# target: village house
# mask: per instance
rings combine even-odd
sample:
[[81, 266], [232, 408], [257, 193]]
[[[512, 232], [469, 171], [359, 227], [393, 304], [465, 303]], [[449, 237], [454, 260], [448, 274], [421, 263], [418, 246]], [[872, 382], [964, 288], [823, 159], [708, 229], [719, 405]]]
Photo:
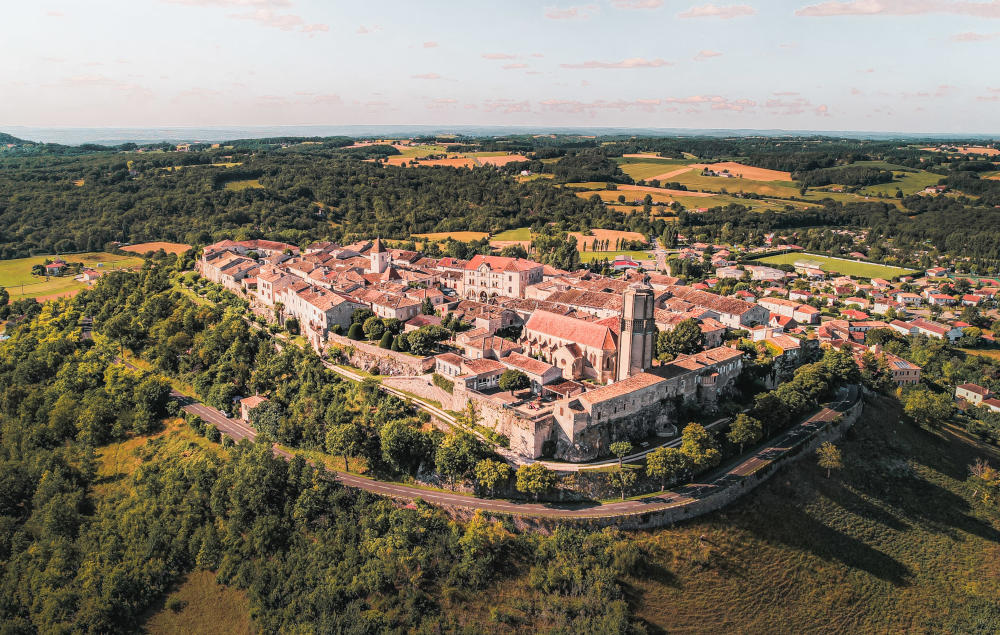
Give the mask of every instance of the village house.
[[521, 298], [525, 297], [525, 290], [530, 285], [542, 282], [542, 264], [519, 258], [512, 258], [497, 256], [475, 255], [465, 266], [462, 294], [467, 298], [486, 302], [498, 296]]
[[970, 404], [978, 406], [985, 400], [990, 398], [991, 394], [988, 389], [976, 384], [967, 383], [957, 386], [955, 390], [955, 399], [962, 400]]
[[729, 328], [738, 329], [753, 325], [766, 323], [769, 316], [768, 310], [764, 307], [737, 299], [724, 297], [719, 295], [682, 286], [671, 286], [666, 289], [667, 297], [676, 298], [705, 310], [709, 315]]

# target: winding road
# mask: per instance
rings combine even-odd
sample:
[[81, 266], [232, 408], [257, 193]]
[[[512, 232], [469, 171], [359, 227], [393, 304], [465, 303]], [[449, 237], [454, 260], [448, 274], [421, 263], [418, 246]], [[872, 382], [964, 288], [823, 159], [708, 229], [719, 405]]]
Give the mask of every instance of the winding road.
[[[569, 519], [593, 519], [622, 517], [653, 512], [690, 504], [729, 487], [739, 487], [745, 479], [791, 450], [805, 439], [838, 417], [860, 399], [860, 391], [857, 386], [849, 386], [838, 393], [837, 400], [789, 430], [758, 447], [750, 453], [704, 476], [700, 482], [684, 485], [674, 490], [630, 500], [608, 503], [533, 503], [481, 498], [371, 479], [351, 473], [329, 470], [340, 484], [398, 499], [411, 500], [421, 499], [431, 504], [530, 517]], [[253, 442], [257, 432], [244, 421], [227, 417], [220, 411], [173, 390], [171, 396], [180, 402], [184, 411], [197, 415], [237, 441], [245, 439]], [[292, 454], [274, 447], [275, 455], [289, 459]], [[404, 398], [414, 399], [403, 393]]]

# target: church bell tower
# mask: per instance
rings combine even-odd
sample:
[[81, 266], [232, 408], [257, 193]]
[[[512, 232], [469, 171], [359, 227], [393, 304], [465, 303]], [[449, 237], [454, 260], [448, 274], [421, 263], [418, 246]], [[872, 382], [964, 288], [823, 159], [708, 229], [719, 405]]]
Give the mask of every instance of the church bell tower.
[[390, 254], [385, 250], [380, 238], [376, 238], [370, 252], [370, 261], [368, 273], [376, 273], [380, 274], [386, 271], [389, 265], [389, 258]]
[[617, 380], [620, 381], [638, 373], [649, 370], [652, 365], [653, 352], [656, 336], [656, 330], [654, 318], [654, 296], [652, 288], [646, 283], [630, 285], [624, 292], [619, 343], [619, 357], [617, 371]]

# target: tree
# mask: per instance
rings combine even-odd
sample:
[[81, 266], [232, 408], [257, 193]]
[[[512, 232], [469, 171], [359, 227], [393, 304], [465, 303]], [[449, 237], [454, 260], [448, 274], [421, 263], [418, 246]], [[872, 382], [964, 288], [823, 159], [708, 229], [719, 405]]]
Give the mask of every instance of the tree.
[[249, 411], [249, 423], [260, 433], [268, 436], [273, 439], [277, 439], [278, 433], [285, 415], [284, 409], [279, 402], [270, 399], [261, 403]]
[[739, 446], [739, 450], [742, 455], [744, 445], [755, 443], [761, 439], [763, 434], [763, 427], [760, 421], [749, 416], [744, 413], [739, 414], [731, 425], [727, 437], [728, 441]]
[[359, 341], [364, 339], [364, 333], [362, 325], [359, 323], [355, 322], [351, 324], [351, 325], [348, 331], [348, 337], [352, 340]]
[[840, 449], [830, 442], [826, 441], [820, 445], [816, 452], [819, 466], [823, 469], [827, 469], [827, 478], [829, 478], [832, 469], [841, 469], [843, 466], [841, 458], [841, 453]]
[[9, 313], [9, 309], [8, 305], [9, 301], [9, 294], [4, 287], [0, 287], [0, 320], [3, 320], [7, 318]]
[[973, 495], [975, 497], [980, 496], [984, 504], [990, 504], [998, 500], [998, 493], [1000, 493], [1000, 472], [990, 466], [985, 460], [980, 458], [976, 460], [973, 464], [969, 466], [970, 480], [976, 489]]
[[609, 473], [609, 483], [614, 486], [619, 488], [621, 493], [621, 499], [624, 501], [626, 490], [636, 483], [637, 476], [634, 470], [630, 469], [625, 469], [621, 466]]
[[610, 444], [609, 449], [619, 460], [619, 468], [623, 468], [623, 458], [631, 452], [633, 448], [632, 444], [627, 441], [618, 441]]
[[453, 487], [457, 477], [470, 477], [477, 463], [485, 453], [481, 443], [472, 435], [464, 431], [459, 431], [445, 437], [437, 449], [435, 456], [435, 465], [439, 473], [448, 479]]
[[380, 439], [382, 458], [387, 464], [398, 472], [411, 474], [415, 473], [422, 463], [430, 457], [432, 446], [429, 437], [420, 430], [404, 420], [391, 420], [380, 428]]
[[532, 463], [518, 467], [516, 475], [516, 486], [517, 490], [523, 493], [532, 495], [537, 500], [540, 495], [548, 491], [554, 487], [556, 482], [556, 474], [540, 463]]
[[331, 426], [328, 431], [325, 440], [326, 450], [332, 454], [342, 456], [344, 460], [344, 471], [349, 469], [348, 456], [358, 456], [362, 454], [365, 448], [365, 435], [361, 426], [354, 422]]
[[367, 318], [363, 325], [363, 329], [366, 337], [371, 340], [380, 340], [382, 336], [386, 331], [385, 326], [381, 318], [376, 316]]
[[355, 323], [363, 324], [367, 319], [375, 315], [371, 309], [367, 308], [358, 308], [353, 311], [351, 320], [352, 324]]
[[693, 470], [700, 470], [716, 466], [721, 460], [721, 455], [711, 434], [702, 426], [696, 423], [689, 423], [682, 432], [682, 441], [680, 449], [690, 459]]
[[661, 491], [665, 490], [666, 481], [690, 470], [692, 466], [690, 458], [678, 448], [661, 446], [652, 451], [646, 456], [647, 464], [647, 475], [651, 477], [658, 477], [661, 481]]
[[433, 315], [435, 310], [433, 304], [429, 298], [424, 298], [421, 304], [421, 315]]
[[379, 343], [380, 348], [388, 350], [391, 349], [393, 341], [393, 335], [389, 331], [385, 331], [383, 334]]
[[502, 461], [487, 458], [479, 461], [475, 466], [474, 470], [476, 479], [479, 484], [490, 491], [490, 495], [495, 497], [496, 493], [496, 487], [509, 478], [510, 468], [508, 464]]
[[530, 387], [530, 381], [527, 375], [520, 371], [512, 369], [508, 369], [504, 371], [499, 380], [499, 386], [501, 390], [511, 392], [524, 389]]
[[918, 423], [925, 423], [931, 426], [940, 426], [950, 417], [952, 409], [951, 399], [946, 394], [936, 394], [924, 388], [912, 390], [905, 398], [904, 412]]
[[516, 244], [507, 245], [502, 248], [499, 254], [504, 257], [517, 258], [527, 258], [527, 252], [521, 244], [515, 243]]
[[673, 357], [682, 354], [691, 354], [700, 351], [702, 347], [702, 334], [701, 329], [697, 321], [693, 319], [686, 319], [677, 324], [673, 330], [660, 332], [657, 336], [656, 347], [658, 356], [669, 356]]
[[409, 349], [414, 355], [425, 356], [435, 353], [437, 343], [449, 338], [451, 334], [447, 329], [437, 325], [426, 325], [408, 333], [408, 339]]

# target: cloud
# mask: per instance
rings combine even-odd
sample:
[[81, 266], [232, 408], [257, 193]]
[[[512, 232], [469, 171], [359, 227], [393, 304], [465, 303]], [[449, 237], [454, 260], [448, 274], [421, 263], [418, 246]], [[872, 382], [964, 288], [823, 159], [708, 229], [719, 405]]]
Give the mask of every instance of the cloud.
[[418, 74], [412, 75], [412, 79], [433, 80], [437, 80], [442, 79], [440, 75], [436, 73], [424, 73], [422, 74]]
[[548, 9], [544, 15], [547, 19], [560, 20], [588, 19], [597, 9], [596, 5], [590, 4], [581, 7], [553, 8]]
[[672, 66], [674, 64], [659, 58], [648, 60], [644, 58], [630, 58], [616, 62], [606, 62], [594, 60], [578, 63], [566, 63], [560, 64], [561, 67], [569, 69], [620, 69], [643, 68], [652, 68], [668, 66]]
[[531, 104], [526, 100], [518, 101], [501, 97], [500, 99], [487, 100], [483, 102], [482, 109], [486, 112], [497, 112], [506, 114], [531, 112]]
[[695, 61], [704, 61], [711, 58], [718, 57], [723, 55], [723, 53], [715, 51], [709, 50], [701, 50], [694, 58]]
[[435, 48], [439, 46], [438, 42], [432, 41], [426, 41], [422, 44], [423, 48]]
[[951, 36], [950, 40], [956, 42], [975, 42], [992, 40], [1000, 37], [1000, 32], [987, 33], [964, 32], [966, 33], [961, 33]]
[[614, 0], [612, 3], [615, 8], [622, 9], [653, 9], [661, 7], [663, 4], [663, 0]]
[[507, 70], [523, 69], [528, 67], [528, 65], [523, 63], [512, 63], [508, 64], [502, 65], [502, 69]]
[[678, 14], [678, 18], [710, 18], [729, 19], [737, 17], [754, 15], [757, 11], [751, 6], [746, 4], [725, 6], [718, 6], [710, 3], [705, 5], [692, 7], [686, 11]]
[[381, 30], [382, 27], [379, 25], [374, 25], [370, 27], [364, 25], [360, 25], [356, 31], [357, 34], [362, 35], [372, 34]]
[[327, 24], [307, 24], [301, 16], [290, 14], [280, 14], [268, 9], [258, 9], [250, 12], [229, 15], [230, 18], [256, 22], [262, 26], [287, 31], [297, 31], [306, 33], [323, 32], [330, 30]]
[[517, 56], [515, 55], [503, 53], [485, 53], [481, 55], [482, 58], [492, 60], [507, 60], [516, 59]]
[[931, 14], [945, 14], [964, 15], [985, 18], [1000, 18], [1000, 0], [982, 2], [963, 0], [956, 1], [947, 0], [835, 0], [808, 6], [795, 11], [795, 15], [805, 17], [856, 16], [868, 16], [877, 15], [900, 16]]

